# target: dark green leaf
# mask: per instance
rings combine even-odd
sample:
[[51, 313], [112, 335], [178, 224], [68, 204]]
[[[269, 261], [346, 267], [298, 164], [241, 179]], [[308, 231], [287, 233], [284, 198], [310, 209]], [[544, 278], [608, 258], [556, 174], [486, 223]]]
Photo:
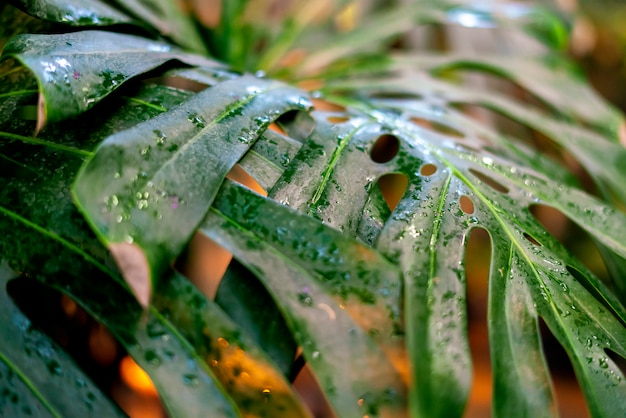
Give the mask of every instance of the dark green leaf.
[[233, 253], [235, 257], [262, 281], [285, 316], [286, 321], [334, 409], [341, 416], [354, 416], [402, 413], [404, 402], [404, 389], [399, 376], [378, 344], [383, 346], [389, 356], [402, 340], [395, 333], [394, 321], [398, 321], [400, 284], [396, 269], [377, 254], [316, 221], [275, 202], [257, 195], [242, 187], [227, 183], [222, 189], [201, 229], [207, 236]]
[[98, 0], [11, 0], [14, 4], [26, 12], [40, 19], [66, 24], [72, 26], [106, 26], [115, 24], [134, 23], [129, 17], [108, 5]]
[[131, 78], [143, 74], [172, 60], [183, 61], [190, 64], [211, 65], [211, 61], [198, 56], [186, 54], [168, 44], [134, 36], [98, 31], [84, 31], [74, 33], [55, 35], [21, 35], [11, 40], [4, 49], [3, 56], [13, 56], [29, 67], [37, 76], [44, 104], [40, 126], [46, 121], [55, 122], [77, 115], [92, 107]]
[[81, 171], [74, 190], [77, 201], [95, 229], [114, 254], [124, 272], [127, 281], [143, 305], [147, 306], [153, 285], [184, 247], [208, 209], [224, 177], [270, 123], [281, 114], [290, 110], [305, 109], [309, 102], [300, 91], [279, 83], [244, 76], [239, 79], [227, 81], [200, 93], [180, 106], [132, 129], [111, 136], [101, 146], [94, 157]]
[[[103, 120], [83, 119], [81, 123], [68, 124], [61, 128], [62, 135], [56, 135], [55, 129], [61, 129], [60, 124], [42, 131], [40, 138], [44, 145], [28, 145], [36, 148], [29, 153], [24, 153], [21, 142], [2, 143], [2, 155], [11, 159], [11, 163], [2, 165], [4, 171], [0, 185], [0, 228], [3, 238], [0, 242], [0, 254], [12, 267], [72, 297], [94, 317], [108, 328], [139, 365], [145, 369], [161, 393], [161, 398], [170, 416], [192, 417], [209, 415], [224, 417], [239, 416], [238, 411], [205, 361], [164, 315], [152, 307], [146, 312], [138, 305], [118, 274], [108, 253], [98, 242], [74, 207], [70, 197], [71, 180], [83, 161], [75, 155], [45, 146], [47, 142], [51, 144], [73, 145], [82, 132], [91, 127], [94, 136], [81, 138], [83, 142], [97, 141], [110, 127], [107, 122], [123, 127], [135, 124], [150, 113], [157, 114], [161, 111], [129, 99], [129, 104], [121, 107]], [[55, 253], [55, 263], [47, 262], [45, 254]], [[163, 98], [168, 88], [155, 89]], [[162, 101], [167, 106], [176, 103], [176, 99]], [[56, 139], [55, 143], [50, 142], [49, 135]]]
[[123, 9], [134, 15], [138, 19], [148, 23], [155, 28], [163, 35], [171, 39], [180, 46], [191, 52], [197, 53], [206, 54], [207, 50], [202, 39], [197, 31], [193, 20], [182, 9], [183, 4], [179, 2], [166, 0], [116, 0], [115, 2]]
[[7, 293], [7, 283], [16, 275], [5, 265], [0, 263], [0, 324], [0, 389], [2, 396], [0, 403], [0, 415], [8, 417], [28, 416], [47, 417], [58, 417], [74, 416], [95, 417], [100, 416], [121, 417], [125, 415], [91, 381], [61, 348], [33, 325], [19, 310]]
[[[237, 325], [215, 304], [202, 295], [190, 282], [180, 275], [175, 274], [167, 280], [160, 293], [155, 296], [154, 304], [209, 365], [212, 371], [238, 406], [244, 416], [273, 417], [282, 416], [309, 417], [310, 413], [301, 403], [286, 380], [281, 374], [281, 370], [269, 358], [292, 362], [295, 354], [295, 348], [290, 335], [281, 333], [280, 330], [285, 330], [284, 324], [273, 329], [274, 324], [268, 323], [253, 332], [265, 331], [265, 338], [286, 338], [287, 342], [266, 340], [263, 348], [269, 348], [268, 352], [260, 350], [246, 333], [246, 323], [237, 321]], [[233, 313], [242, 306], [238, 299], [227, 305]], [[257, 311], [259, 318], [271, 319], [276, 316], [263, 314], [264, 306]], [[242, 316], [236, 316], [232, 319], [239, 320]]]
[[289, 376], [296, 355], [297, 345], [289, 331], [282, 316], [267, 291], [251, 273], [237, 261], [233, 260], [221, 281], [214, 301], [234, 320], [243, 331], [253, 339], [256, 343], [273, 361], [284, 376]]

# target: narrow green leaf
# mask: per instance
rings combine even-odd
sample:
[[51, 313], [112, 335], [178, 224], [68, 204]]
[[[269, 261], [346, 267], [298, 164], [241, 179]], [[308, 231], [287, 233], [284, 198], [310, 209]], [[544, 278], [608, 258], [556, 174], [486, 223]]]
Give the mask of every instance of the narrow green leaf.
[[115, 0], [115, 3], [122, 9], [127, 11], [141, 21], [147, 22], [155, 28], [163, 35], [173, 40], [178, 45], [191, 52], [206, 55], [207, 50], [202, 39], [199, 34], [191, 17], [182, 10], [182, 4], [176, 1], [164, 0]]
[[436, 73], [448, 70], [469, 70], [496, 74], [519, 84], [541, 99], [556, 112], [564, 114], [576, 120], [583, 120], [595, 127], [611, 134], [613, 140], [617, 141], [619, 128], [623, 121], [623, 116], [615, 109], [601, 99], [586, 82], [579, 69], [563, 58], [555, 54], [539, 57], [519, 57], [487, 56], [481, 53], [480, 57], [467, 54], [433, 55], [422, 54], [418, 56], [399, 56], [394, 59], [398, 68], [411, 68], [415, 70], [424, 70]]
[[[268, 356], [275, 353], [263, 351], [257, 347], [237, 321], [237, 325], [214, 303], [209, 300], [186, 279], [178, 274], [174, 274], [155, 297], [154, 304], [181, 333], [210, 367], [212, 371], [238, 406], [243, 416], [273, 417], [282, 416], [309, 417], [310, 413], [303, 405], [288, 382]], [[270, 328], [275, 324], [269, 323], [262, 328], [257, 328], [255, 332], [266, 331], [268, 337], [291, 339], [289, 335], [281, 335]], [[294, 357], [296, 347], [292, 344], [286, 350], [292, 354], [283, 360], [291, 362]], [[236, 300], [229, 307], [235, 313], [244, 301]], [[256, 313], [262, 318], [271, 319], [273, 315], [264, 315], [262, 309]], [[281, 341], [274, 341], [272, 344], [279, 345]]]
[[201, 57], [187, 54], [167, 44], [134, 36], [98, 31], [85, 31], [66, 34], [52, 35], [21, 35], [11, 40], [4, 49], [3, 56], [13, 56], [30, 68], [37, 77], [44, 105], [40, 126], [46, 121], [55, 122], [77, 115], [92, 107], [131, 78], [142, 74], [160, 66], [171, 60], [179, 60], [189, 64], [212, 65], [210, 61]]
[[183, 104], [143, 124], [109, 137], [99, 148], [94, 158], [81, 170], [74, 189], [75, 197], [82, 211], [118, 260], [128, 282], [142, 304], [147, 306], [153, 285], [184, 247], [210, 206], [224, 177], [270, 123], [281, 114], [290, 110], [305, 109], [309, 102], [300, 91], [280, 83], [244, 76], [239, 79], [227, 81], [200, 93]]
[[[4, 165], [0, 190], [0, 228], [3, 238], [0, 242], [0, 254], [13, 268], [70, 296], [110, 330], [122, 345], [147, 372], [159, 390], [161, 398], [170, 416], [193, 417], [207, 416], [232, 417], [240, 416], [239, 412], [204, 360], [179, 331], [163, 314], [151, 307], [146, 313], [137, 303], [115, 268], [109, 253], [99, 243], [73, 205], [70, 193], [71, 182], [82, 161], [65, 153], [43, 147], [32, 153], [23, 153], [20, 146], [2, 144], [2, 153], [16, 162]], [[125, 117], [136, 122], [133, 104], [119, 110], [121, 118]], [[75, 126], [76, 130], [71, 136], [71, 127], [65, 126], [65, 134], [71, 138], [83, 132], [80, 126]], [[54, 254], [55, 263], [48, 262], [49, 254]], [[53, 134], [44, 129], [42, 137]], [[86, 137], [82, 140], [88, 142], [94, 138]], [[97, 131], [97, 122], [90, 125]], [[62, 134], [56, 140], [66, 139]], [[116, 121], [109, 117], [104, 121]]]
[[270, 295], [260, 282], [243, 266], [233, 259], [220, 283], [214, 300], [228, 316], [263, 350], [285, 377], [290, 375], [297, 350], [297, 345], [288, 329], [284, 319], [278, 310]]
[[[399, 283], [396, 269], [375, 253], [319, 223], [284, 206], [255, 194], [240, 186], [228, 183], [223, 188], [212, 209], [201, 228], [203, 233], [226, 248], [264, 283], [285, 316], [287, 323], [337, 414], [347, 416], [402, 414], [404, 406], [404, 387], [398, 374], [375, 342], [391, 350], [399, 341], [395, 338], [393, 322], [398, 320]], [[371, 305], [371, 310], [361, 305]]]
[[[8, 282], [16, 276], [3, 262], [0, 266], [0, 324], [0, 389], [3, 399], [0, 403], [0, 416], [30, 416], [53, 417], [76, 416], [95, 417], [104, 415], [114, 417], [121, 417], [125, 416], [114, 403], [103, 394], [99, 389], [61, 348], [33, 325], [29, 319], [25, 317], [9, 296], [7, 290]], [[64, 390], [58, 391], [61, 386]]]

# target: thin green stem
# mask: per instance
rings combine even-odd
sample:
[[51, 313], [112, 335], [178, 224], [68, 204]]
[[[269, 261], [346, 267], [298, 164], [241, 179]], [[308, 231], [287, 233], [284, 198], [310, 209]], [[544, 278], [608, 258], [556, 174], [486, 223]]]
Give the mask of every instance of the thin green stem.
[[4, 362], [20, 379], [28, 388], [31, 392], [50, 413], [53, 417], [58, 418], [62, 418], [62, 415], [55, 409], [35, 386], [31, 380], [6, 357], [0, 352], [0, 361]]
[[162, 106], [157, 105], [147, 102], [143, 100], [132, 97], [128, 98], [129, 101], [144, 106], [149, 107], [158, 111], [162, 112], [166, 112], [168, 109]]

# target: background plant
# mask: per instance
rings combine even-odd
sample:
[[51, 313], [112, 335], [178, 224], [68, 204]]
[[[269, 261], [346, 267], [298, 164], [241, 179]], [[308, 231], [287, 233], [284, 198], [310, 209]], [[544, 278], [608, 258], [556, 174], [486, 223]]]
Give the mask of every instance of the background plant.
[[[622, 116], [597, 97], [565, 55], [567, 27], [551, 12], [517, 5], [481, 8], [460, 2], [411, 1], [393, 5], [349, 1], [223, 2], [217, 14], [186, 13], [170, 2], [16, 1], [1, 8], [3, 34], [0, 94], [1, 177], [0, 216], [3, 293], [0, 370], [3, 415], [57, 416], [121, 414], [57, 346], [31, 325], [9, 293], [19, 302], [19, 289], [41, 283], [68, 295], [105, 326], [152, 379], [170, 416], [308, 416], [288, 380], [298, 346], [337, 416], [458, 416], [463, 413], [471, 382], [471, 364], [467, 338], [465, 247], [474, 229], [486, 229], [490, 238], [489, 330], [495, 416], [550, 416], [558, 414], [538, 328], [541, 320], [567, 352], [593, 416], [623, 416], [624, 375], [619, 365], [626, 354], [623, 301], [626, 221], [619, 208], [626, 198], [624, 151], [618, 142]], [[605, 284], [540, 225], [532, 211], [541, 205], [556, 208], [591, 236], [605, 258], [611, 281]], [[192, 241], [208, 239], [234, 254], [214, 299], [203, 295], [183, 276]], [[443, 24], [497, 30], [503, 53], [449, 49], [463, 32], [441, 37]], [[512, 95], [467, 82], [466, 72], [487, 73], [510, 82]], [[227, 178], [234, 168], [245, 171], [267, 197]], [[583, 167], [594, 185], [585, 191], [570, 168]], [[443, 45], [445, 52], [418, 52], [426, 38]], [[501, 115], [515, 126], [500, 130]], [[415, 34], [417, 26], [435, 29]]]

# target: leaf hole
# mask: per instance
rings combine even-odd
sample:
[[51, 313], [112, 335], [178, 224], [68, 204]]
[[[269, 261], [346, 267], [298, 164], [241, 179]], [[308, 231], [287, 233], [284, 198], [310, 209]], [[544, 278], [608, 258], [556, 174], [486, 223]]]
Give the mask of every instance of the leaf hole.
[[237, 163], [229, 172], [225, 177], [229, 179], [244, 186], [249, 189], [264, 196], [267, 196], [267, 191], [246, 171]]
[[309, 409], [314, 417], [326, 417], [333, 418], [336, 416], [333, 411], [316, 378], [307, 363], [305, 364], [295, 378], [293, 382], [294, 389], [302, 399], [305, 404]]
[[245, 266], [237, 260], [233, 259], [219, 284], [215, 298], [215, 301], [230, 318], [271, 358], [282, 374], [286, 376], [293, 371], [297, 348], [297, 344], [294, 339], [281, 312], [278, 308], [271, 294], [262, 282]]
[[184, 252], [179, 258], [176, 263], [176, 268], [185, 276], [209, 299], [214, 299], [221, 281], [232, 259], [232, 253], [201, 233], [195, 233]]
[[465, 134], [460, 131], [445, 124], [436, 121], [430, 120], [423, 118], [414, 116], [410, 118], [411, 122], [419, 126], [446, 136], [455, 138], [460, 139], [465, 138]]
[[177, 76], [169, 76], [165, 75], [167, 76], [163, 76], [146, 79], [145, 78], [144, 83], [148, 83], [160, 85], [173, 88], [197, 93], [205, 90], [212, 86], [185, 77]]
[[475, 209], [474, 204], [472, 200], [469, 196], [465, 195], [462, 195], [459, 200], [459, 203], [463, 212], [470, 215], [474, 213]]
[[377, 184], [380, 189], [386, 203], [390, 210], [393, 211], [401, 200], [408, 186], [408, 177], [401, 173], [389, 173], [382, 176], [378, 179]]
[[438, 170], [438, 166], [429, 163], [422, 166], [419, 171], [422, 176], [426, 176], [426, 177], [434, 175]]
[[533, 244], [533, 245], [538, 246], [542, 246], [537, 240], [527, 233], [524, 232], [523, 235], [525, 239]]
[[488, 416], [492, 395], [492, 377], [489, 345], [487, 312], [488, 308], [488, 287], [491, 258], [491, 239], [487, 231], [482, 228], [475, 228], [470, 231], [463, 262], [465, 266], [468, 320], [468, 334], [471, 354], [474, 367], [473, 380], [468, 405], [465, 416]]
[[291, 110], [279, 116], [277, 120], [270, 126], [271, 130], [273, 125], [276, 132], [280, 133], [300, 142], [305, 142], [311, 134], [315, 128], [316, 123], [314, 118], [308, 112], [300, 110]]
[[[605, 298], [601, 293], [601, 289], [598, 289], [596, 284], [592, 283], [583, 273], [576, 268], [568, 265], [567, 270], [576, 280], [580, 284], [584, 287], [587, 292], [588, 292], [608, 310], [612, 312], [613, 310], [609, 305]], [[621, 325], [626, 325], [620, 318], [616, 316], [616, 318], [623, 324]]]
[[474, 169], [470, 167], [469, 171], [477, 178], [482, 182], [496, 191], [505, 194], [509, 192], [508, 188], [496, 180], [492, 177]]
[[398, 154], [400, 147], [400, 141], [396, 136], [388, 134], [384, 134], [377, 138], [370, 152], [370, 156], [373, 161], [377, 163], [385, 163], [390, 161]]
[[587, 406], [586, 401], [575, 374], [569, 355], [551, 331], [542, 317], [538, 317], [539, 328], [541, 337], [542, 348], [552, 380], [559, 412], [559, 416], [570, 417], [590, 417]]

